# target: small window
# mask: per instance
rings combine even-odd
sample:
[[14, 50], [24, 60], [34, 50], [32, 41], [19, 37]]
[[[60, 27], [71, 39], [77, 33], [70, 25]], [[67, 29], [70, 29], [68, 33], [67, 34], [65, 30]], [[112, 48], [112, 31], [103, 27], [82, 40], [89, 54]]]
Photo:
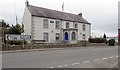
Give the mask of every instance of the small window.
[[56, 21], [55, 26], [56, 29], [59, 29], [60, 28], [60, 24], [59, 21]]
[[72, 40], [76, 40], [76, 33], [74, 32], [72, 32]]
[[48, 28], [48, 19], [44, 19], [43, 22], [43, 28]]
[[86, 37], [84, 33], [83, 36], [84, 41]]
[[59, 40], [59, 35], [60, 37], [59, 33], [56, 33], [56, 40]]
[[84, 32], [86, 29], [86, 27], [84, 23], [82, 29]]
[[66, 28], [69, 28], [70, 25], [69, 22], [66, 22]]
[[50, 23], [54, 23], [54, 21], [50, 21]]
[[76, 23], [74, 23], [74, 28], [78, 28], [78, 24]]
[[43, 38], [47, 43], [48, 39], [48, 33], [43, 33]]

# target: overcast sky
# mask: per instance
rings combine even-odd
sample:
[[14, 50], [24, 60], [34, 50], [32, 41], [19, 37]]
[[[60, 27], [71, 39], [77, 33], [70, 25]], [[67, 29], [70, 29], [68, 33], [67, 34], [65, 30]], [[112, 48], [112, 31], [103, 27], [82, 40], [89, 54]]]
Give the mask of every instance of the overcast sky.
[[[31, 5], [47, 8], [55, 10], [57, 10], [61, 11], [62, 9], [62, 4], [64, 1], [64, 12], [73, 13], [73, 14], [77, 14], [81, 12], [83, 13], [83, 17], [87, 20], [92, 24], [92, 35], [97, 36], [101, 36], [105, 33], [108, 36], [117, 36], [118, 30], [117, 32], [118, 28], [118, 3], [120, 0], [28, 0], [30, 5]], [[4, 19], [7, 23], [11, 24], [15, 24], [15, 6], [16, 8], [16, 12], [18, 19], [18, 21], [21, 25], [22, 20], [23, 12], [24, 14], [25, 2], [27, 0], [0, 0], [0, 19]]]

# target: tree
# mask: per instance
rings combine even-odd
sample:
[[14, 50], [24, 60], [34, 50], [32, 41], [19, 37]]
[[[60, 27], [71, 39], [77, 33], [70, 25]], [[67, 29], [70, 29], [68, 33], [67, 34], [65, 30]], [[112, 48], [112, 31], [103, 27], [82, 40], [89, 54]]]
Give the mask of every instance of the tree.
[[21, 29], [22, 31], [22, 27], [18, 24], [14, 25], [16, 26], [12, 25], [12, 28], [11, 26], [8, 32], [10, 34], [21, 34], [22, 33]]
[[105, 35], [104, 33], [103, 38], [106, 39], [106, 34]]
[[[9, 28], [11, 29], [7, 29], [9, 30], [5, 33], [8, 34], [17, 34], [22, 35], [20, 34], [24, 31], [23, 30], [24, 25], [21, 26], [18, 24], [14, 25], [13, 25]], [[12, 40], [8, 41], [7, 40], [8, 44], [14, 45], [13, 44], [17, 45], [21, 45], [23, 42], [23, 41], [19, 40], [11, 41]], [[26, 41], [24, 41], [24, 43], [25, 44], [28, 42]], [[6, 41], [5, 42], [6, 44]]]
[[8, 24], [7, 24], [3, 19], [1, 23], [0, 21], [0, 27], [2, 28], [1, 31], [0, 37], [1, 35], [2, 37], [2, 42], [4, 45], [5, 41], [5, 34], [9, 32], [7, 31], [10, 29], [7, 29], [11, 26]]
[[2, 24], [1, 22], [0, 27], [4, 27], [5, 28], [10, 27], [9, 24], [8, 24], [2, 20]]

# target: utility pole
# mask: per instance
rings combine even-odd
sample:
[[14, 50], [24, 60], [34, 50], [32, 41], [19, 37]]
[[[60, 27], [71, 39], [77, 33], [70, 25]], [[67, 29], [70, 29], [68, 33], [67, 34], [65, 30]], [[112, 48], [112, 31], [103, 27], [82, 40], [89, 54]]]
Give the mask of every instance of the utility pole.
[[4, 34], [5, 30], [3, 29], [5, 29], [3, 23], [4, 25], [4, 20], [2, 20], [2, 41], [3, 47], [5, 45], [4, 40], [5, 42], [4, 38]]

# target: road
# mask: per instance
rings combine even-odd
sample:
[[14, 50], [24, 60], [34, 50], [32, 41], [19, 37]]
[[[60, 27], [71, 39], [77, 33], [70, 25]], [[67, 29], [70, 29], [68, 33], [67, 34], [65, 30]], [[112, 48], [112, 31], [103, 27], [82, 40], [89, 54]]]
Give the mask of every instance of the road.
[[118, 63], [118, 47], [116, 46], [112, 47], [100, 47], [94, 48], [96, 47], [82, 48], [84, 47], [80, 48], [67, 48], [59, 50], [54, 50], [42, 51], [26, 52], [10, 53], [8, 53], [2, 54], [2, 65], [3, 63], [2, 67], [5, 68], [110, 68], [114, 66]]
[[2, 47], [2, 37], [0, 37], [0, 69], [2, 69], [2, 53], [1, 55], [2, 51], [1, 53]]

